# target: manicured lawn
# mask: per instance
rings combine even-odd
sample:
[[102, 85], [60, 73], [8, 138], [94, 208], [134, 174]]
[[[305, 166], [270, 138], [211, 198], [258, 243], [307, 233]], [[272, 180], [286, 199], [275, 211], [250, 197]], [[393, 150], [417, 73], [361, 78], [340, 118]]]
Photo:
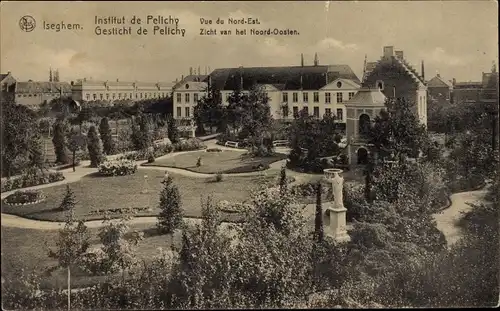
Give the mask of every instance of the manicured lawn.
[[[102, 213], [94, 214], [98, 210], [117, 210], [129, 208], [144, 208], [136, 216], [157, 215], [158, 211], [159, 193], [163, 186], [161, 182], [164, 177], [164, 170], [139, 170], [134, 175], [113, 177], [102, 177], [95, 175], [89, 175], [74, 183], [70, 184], [70, 188], [74, 191], [77, 202], [74, 215], [84, 220], [102, 219]], [[248, 198], [251, 190], [262, 184], [263, 178], [270, 180], [277, 176], [259, 177], [235, 177], [227, 176], [220, 182], [214, 182], [212, 178], [194, 178], [171, 174], [180, 191], [184, 210], [187, 217], [199, 217], [201, 213], [201, 198], [211, 195], [215, 201], [224, 200], [242, 202]], [[46, 200], [38, 204], [22, 206], [10, 206], [2, 203], [2, 212], [17, 215], [28, 218], [52, 221], [62, 221], [66, 220], [66, 215], [57, 209], [63, 199], [66, 189], [66, 185], [42, 189], [43, 193], [47, 196]], [[141, 193], [146, 188], [144, 175], [147, 175], [147, 193]], [[119, 215], [112, 212], [112, 216]]]
[[[11, 228], [1, 226], [2, 259], [1, 268], [2, 277], [7, 280], [12, 280], [19, 279], [23, 268], [26, 273], [33, 272], [42, 276], [42, 288], [66, 288], [66, 274], [65, 270], [57, 270], [49, 275], [45, 273], [49, 267], [57, 266], [57, 261], [48, 257], [48, 248], [55, 250], [56, 242], [58, 235], [58, 230], [40, 230]], [[158, 247], [168, 250], [173, 242], [180, 246], [178, 237], [173, 241], [172, 235], [159, 235], [155, 234], [154, 225], [149, 224], [145, 225], [134, 225], [133, 229], [141, 230], [145, 232], [145, 239], [138, 244], [136, 254], [139, 259], [149, 261], [159, 253]], [[121, 278], [121, 274], [105, 276], [90, 276], [84, 272], [76, 270], [72, 272], [72, 287], [75, 288], [89, 286], [104, 281], [109, 278]], [[97, 235], [99, 229], [89, 229], [92, 237], [91, 243], [94, 248], [99, 242]]]
[[[143, 164], [149, 166], [160, 166], [181, 168], [200, 173], [215, 173], [220, 172], [228, 174], [229, 173], [238, 173], [258, 171], [259, 164], [260, 165], [265, 168], [271, 163], [287, 158], [287, 155], [278, 153], [270, 157], [250, 158], [245, 152], [237, 151], [224, 150], [221, 152], [209, 152], [201, 151], [178, 155], [168, 158], [162, 160], [158, 160], [153, 163]], [[197, 161], [200, 156], [201, 158], [202, 165], [197, 167]]]

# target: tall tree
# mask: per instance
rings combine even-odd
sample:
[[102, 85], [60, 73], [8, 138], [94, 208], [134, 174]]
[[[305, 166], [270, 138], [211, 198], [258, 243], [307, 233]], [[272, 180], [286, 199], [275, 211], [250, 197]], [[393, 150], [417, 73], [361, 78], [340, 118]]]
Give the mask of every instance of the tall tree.
[[62, 118], [58, 118], [53, 127], [53, 136], [52, 140], [54, 147], [56, 158], [56, 163], [60, 163], [65, 164], [69, 162], [68, 156], [66, 150], [67, 145], [66, 138], [67, 133], [69, 129], [66, 121]]
[[179, 141], [179, 131], [176, 124], [175, 119], [170, 115], [168, 119], [167, 124], [168, 137], [172, 143], [175, 143]]
[[183, 218], [183, 212], [181, 204], [182, 204], [181, 200], [180, 193], [171, 176], [168, 176], [162, 183], [164, 186], [160, 194], [160, 200], [159, 205], [160, 213], [158, 217], [158, 221], [157, 226], [161, 233], [173, 233], [175, 229], [179, 228], [181, 226]]
[[91, 163], [90, 166], [93, 167], [97, 167], [103, 160], [102, 147], [102, 143], [97, 133], [96, 127], [93, 125], [89, 128], [88, 135], [88, 141], [87, 148], [88, 146], [89, 155]]
[[54, 251], [49, 248], [49, 257], [58, 260], [58, 265], [49, 269], [49, 272], [53, 271], [58, 268], [62, 268], [67, 270], [67, 288], [68, 310], [71, 310], [71, 270], [78, 266], [79, 261], [90, 245], [90, 235], [86, 226], [81, 220], [75, 225], [76, 221], [74, 217], [74, 197], [68, 186], [68, 191], [62, 203], [67, 205], [67, 207], [63, 209], [70, 211], [64, 226], [59, 232], [58, 240], [56, 242], [57, 249]]
[[105, 117], [101, 119], [99, 127], [99, 131], [101, 140], [103, 143], [103, 149], [104, 153], [108, 155], [113, 154], [114, 150], [114, 145], [111, 133], [111, 130], [108, 119], [109, 118]]
[[322, 243], [324, 238], [323, 218], [322, 203], [322, 196], [321, 198], [322, 191], [322, 187], [321, 182], [318, 182], [316, 188], [316, 204], [315, 225], [315, 232], [314, 230], [315, 241], [318, 243]]
[[80, 133], [81, 132], [72, 131], [72, 132], [68, 141], [68, 148], [72, 153], [72, 161], [73, 171], [76, 171], [76, 167], [77, 155], [76, 156], [77, 151], [83, 148], [85, 144], [85, 136]]
[[208, 88], [206, 93], [203, 97], [198, 100], [194, 109], [194, 117], [198, 127], [204, 129], [204, 125], [209, 126], [212, 133], [215, 126], [220, 129], [223, 122], [224, 112], [224, 107], [222, 104], [222, 97], [220, 91], [214, 88]]

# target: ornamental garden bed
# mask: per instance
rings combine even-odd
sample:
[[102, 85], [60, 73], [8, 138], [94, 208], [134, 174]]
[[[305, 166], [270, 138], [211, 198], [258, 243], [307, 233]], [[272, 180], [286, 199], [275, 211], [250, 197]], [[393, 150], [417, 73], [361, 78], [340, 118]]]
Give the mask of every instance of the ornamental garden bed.
[[[96, 174], [89, 175], [76, 182], [69, 184], [75, 195], [76, 202], [75, 215], [84, 220], [94, 220], [104, 218], [100, 214], [105, 210], [137, 209], [137, 216], [154, 216], [158, 215], [159, 194], [163, 186], [161, 182], [164, 178], [165, 172], [161, 170], [143, 170], [139, 169], [136, 174], [103, 178]], [[204, 178], [191, 178], [175, 174], [168, 174], [173, 177], [174, 183], [178, 186], [182, 199], [182, 206], [187, 217], [201, 217], [201, 211], [200, 199], [212, 195], [215, 202], [222, 200], [238, 202], [244, 201], [250, 196], [250, 192], [260, 186], [263, 177], [257, 176], [242, 177], [226, 176], [221, 182], [207, 183]], [[27, 205], [20, 209], [13, 206], [5, 205], [2, 212], [16, 215], [27, 218], [51, 221], [65, 221], [66, 214], [58, 209], [66, 190], [66, 185], [62, 185], [43, 189], [47, 199], [41, 203]], [[276, 178], [277, 174], [268, 178]], [[145, 180], [144, 175], [149, 176]]]
[[33, 174], [25, 174], [20, 176], [16, 176], [9, 179], [5, 178], [2, 178], [1, 183], [1, 192], [5, 192], [10, 191], [17, 189], [25, 188], [39, 185], [53, 183], [64, 180], [65, 178], [62, 173], [58, 172], [52, 172], [43, 174], [39, 173]]
[[[150, 166], [171, 167], [189, 170], [194, 172], [214, 174], [219, 172], [225, 174], [251, 172], [263, 170], [267, 169], [271, 163], [286, 159], [287, 156], [283, 154], [278, 154], [268, 157], [248, 157], [243, 153], [239, 151], [224, 150], [221, 152], [209, 152], [201, 151], [188, 153], [174, 156], [169, 158], [158, 160], [150, 164], [142, 164], [145, 166]], [[198, 158], [201, 158], [201, 165], [197, 167]]]
[[46, 197], [41, 190], [29, 190], [27, 191], [18, 191], [6, 197], [2, 202], [6, 204], [12, 206], [22, 206], [32, 204], [36, 204], [40, 203], [46, 199]]

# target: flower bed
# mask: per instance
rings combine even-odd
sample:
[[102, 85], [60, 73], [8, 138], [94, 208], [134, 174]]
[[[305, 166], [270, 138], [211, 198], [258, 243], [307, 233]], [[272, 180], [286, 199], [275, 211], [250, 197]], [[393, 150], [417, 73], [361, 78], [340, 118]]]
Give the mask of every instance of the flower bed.
[[33, 191], [17, 191], [14, 193], [6, 197], [3, 202], [10, 205], [21, 206], [21, 205], [34, 204], [41, 202], [46, 199], [46, 197], [41, 191], [35, 190], [31, 190]]
[[8, 179], [3, 179], [1, 183], [1, 192], [11, 191], [16, 189], [30, 187], [39, 185], [44, 184], [52, 183], [64, 180], [65, 178], [62, 173], [58, 172], [52, 172], [47, 174], [25, 174], [21, 176]]
[[128, 214], [133, 213], [148, 212], [152, 210], [150, 207], [143, 207], [137, 208], [126, 208], [106, 209], [102, 210], [98, 209], [99, 210], [93, 210], [88, 213], [88, 215], [99, 215], [97, 216], [107, 215], [112, 214], [110, 215], [119, 214]]
[[178, 142], [173, 145], [174, 151], [178, 152], [179, 151], [187, 151], [198, 150], [206, 147], [202, 141], [200, 139], [196, 138], [191, 138], [186, 140], [180, 141]]
[[209, 148], [204, 151], [208, 152], [221, 152], [223, 151], [219, 148]]
[[137, 166], [136, 162], [132, 160], [122, 159], [111, 161], [107, 161], [99, 165], [98, 171], [100, 175], [105, 176], [120, 176], [133, 174], [137, 171]]

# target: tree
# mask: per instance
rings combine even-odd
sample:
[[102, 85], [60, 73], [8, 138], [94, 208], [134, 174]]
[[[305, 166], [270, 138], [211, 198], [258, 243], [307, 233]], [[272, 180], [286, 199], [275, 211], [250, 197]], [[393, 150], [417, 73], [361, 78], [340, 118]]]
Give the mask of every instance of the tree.
[[[39, 151], [38, 138], [38, 131], [34, 113], [29, 108], [7, 101], [2, 105], [1, 122], [2, 141], [1, 146], [2, 170], [2, 176], [10, 177], [12, 174], [16, 174], [23, 170], [29, 165], [39, 165], [39, 158], [36, 157]], [[35, 156], [36, 161], [33, 157], [30, 162], [30, 156]]]
[[66, 140], [66, 135], [68, 131], [68, 126], [66, 121], [62, 118], [58, 118], [53, 127], [53, 136], [52, 143], [53, 141], [56, 157], [56, 163], [60, 163], [65, 164], [69, 161], [66, 150], [67, 143]]
[[[58, 260], [58, 265], [47, 270], [51, 272], [58, 268], [63, 268], [67, 270], [67, 285], [68, 311], [71, 307], [71, 269], [77, 267], [81, 258], [86, 252], [90, 244], [90, 235], [83, 221], [80, 220], [75, 227], [75, 220], [72, 212], [70, 212], [63, 228], [59, 230], [59, 235], [56, 244], [57, 248], [56, 251], [49, 249], [49, 257]], [[68, 206], [72, 204], [67, 202]], [[72, 207], [68, 210], [72, 211]], [[68, 186], [68, 191], [70, 191]]]
[[179, 141], [179, 132], [174, 118], [170, 115], [168, 121], [167, 120], [168, 133], [168, 137], [172, 143], [175, 143]]
[[102, 147], [102, 143], [97, 133], [96, 127], [94, 125], [90, 127], [88, 134], [88, 143], [87, 145], [89, 153], [90, 161], [90, 166], [93, 167], [97, 167], [103, 160]]
[[183, 219], [183, 214], [181, 198], [180, 193], [177, 187], [173, 182], [173, 178], [169, 175], [162, 183], [164, 186], [160, 194], [160, 198], [159, 209], [161, 210], [158, 217], [158, 221], [157, 225], [158, 229], [161, 233], [173, 233], [175, 229], [179, 228], [181, 226]]
[[375, 118], [373, 126], [368, 129], [367, 136], [369, 143], [373, 144], [379, 159], [384, 159], [390, 156], [392, 151], [397, 155], [404, 155], [410, 157], [417, 157], [419, 151], [423, 149], [427, 140], [426, 130], [424, 125], [420, 123], [417, 117], [413, 111], [413, 104], [403, 98], [395, 100], [388, 99], [385, 104], [388, 110], [381, 110], [380, 115]]
[[76, 155], [77, 151], [83, 148], [85, 144], [85, 138], [81, 133], [74, 131], [73, 130], [68, 141], [68, 148], [72, 153], [72, 163], [74, 173], [76, 170], [76, 165], [77, 157]]
[[213, 127], [221, 128], [221, 124], [223, 121], [224, 111], [224, 107], [222, 104], [222, 97], [220, 91], [210, 86], [207, 90], [206, 95], [199, 99], [194, 109], [194, 117], [199, 129], [204, 129], [205, 124], [210, 127], [211, 132], [213, 132]]
[[284, 166], [281, 168], [280, 175], [280, 180], [279, 184], [280, 188], [280, 192], [283, 194], [286, 193], [287, 187], [287, 182], [288, 184], [286, 173], [286, 169]]
[[152, 145], [153, 137], [152, 132], [151, 123], [147, 115], [140, 112], [134, 119], [132, 126], [132, 140], [135, 150], [144, 150]]
[[316, 243], [322, 243], [324, 238], [323, 220], [322, 199], [321, 197], [322, 193], [322, 187], [321, 182], [317, 182], [316, 193], [316, 204], [315, 225], [315, 229], [314, 234]]
[[106, 117], [102, 118], [99, 127], [99, 131], [101, 140], [103, 143], [103, 149], [104, 153], [108, 155], [113, 154], [114, 150], [114, 145], [111, 133], [111, 130], [108, 119], [109, 118]]

